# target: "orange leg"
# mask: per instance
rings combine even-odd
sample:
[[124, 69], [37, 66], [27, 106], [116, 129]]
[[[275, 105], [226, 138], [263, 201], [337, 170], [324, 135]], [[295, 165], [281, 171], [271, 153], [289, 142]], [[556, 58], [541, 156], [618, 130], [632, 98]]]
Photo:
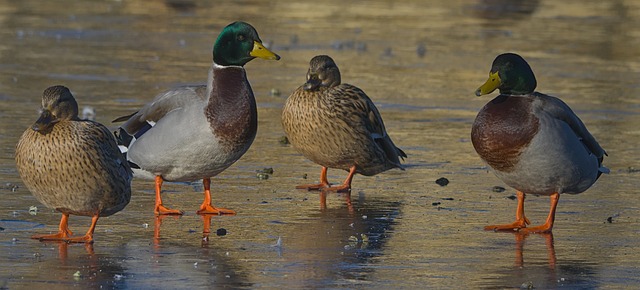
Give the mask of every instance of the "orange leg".
[[80, 237], [71, 237], [64, 240], [68, 243], [93, 243], [93, 235], [99, 216], [100, 215], [96, 214], [92, 217], [92, 222], [90, 227], [84, 236]]
[[321, 172], [320, 179], [320, 183], [316, 184], [310, 184], [300, 185], [296, 186], [296, 189], [306, 189], [310, 191], [313, 190], [319, 190], [325, 188], [330, 187], [330, 185], [327, 178], [327, 167], [322, 167]]
[[161, 195], [161, 188], [163, 181], [163, 180], [162, 176], [158, 175], [155, 178], [155, 190], [156, 196], [154, 212], [157, 215], [182, 215], [184, 211], [170, 209], [164, 206], [162, 202]]
[[524, 210], [524, 205], [525, 195], [522, 191], [517, 191], [518, 203], [516, 213], [516, 221], [510, 224], [497, 225], [493, 225], [485, 226], [484, 230], [503, 231], [516, 231], [525, 228], [530, 223], [529, 219], [525, 217]]
[[204, 200], [202, 204], [196, 214], [205, 214], [228, 215], [234, 215], [237, 213], [233, 210], [222, 208], [218, 208], [214, 207], [211, 203], [210, 184], [210, 178], [203, 178], [204, 192]]
[[93, 243], [93, 234], [99, 217], [98, 213], [92, 217], [92, 223], [89, 229], [85, 235], [81, 237], [71, 237], [73, 233], [69, 230], [68, 226], [68, 222], [69, 214], [63, 213], [59, 227], [59, 231], [57, 234], [49, 235], [35, 235], [31, 237], [34, 239], [38, 239], [42, 241], [50, 241], [48, 240], [57, 241], [64, 241], [68, 243]]
[[545, 224], [538, 226], [527, 228], [520, 229], [521, 232], [528, 233], [549, 233], [552, 231], [553, 225], [555, 218], [555, 213], [556, 209], [559, 199], [559, 193], [553, 193], [550, 197], [550, 211]]
[[34, 235], [31, 237], [32, 239], [47, 240], [64, 240], [68, 238], [72, 235], [73, 235], [72, 231], [68, 228], [68, 222], [69, 214], [63, 212], [59, 226], [59, 231], [57, 234], [45, 235]]
[[323, 191], [346, 192], [350, 192], [351, 190], [351, 185], [354, 174], [355, 175], [356, 171], [356, 167], [354, 164], [350, 169], [349, 173], [343, 184], [336, 186], [331, 186], [327, 188], [324, 188]]

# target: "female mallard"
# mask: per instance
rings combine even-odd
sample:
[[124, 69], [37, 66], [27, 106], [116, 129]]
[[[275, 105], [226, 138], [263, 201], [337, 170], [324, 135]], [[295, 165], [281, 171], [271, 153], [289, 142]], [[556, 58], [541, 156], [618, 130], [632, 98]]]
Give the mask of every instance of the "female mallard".
[[[496, 88], [500, 90], [500, 94], [481, 109], [474, 122], [471, 134], [473, 146], [482, 159], [492, 167], [498, 178], [517, 190], [518, 204], [515, 222], [511, 224], [486, 226], [485, 230], [516, 230], [524, 233], [539, 232], [551, 232], [553, 225], [556, 208], [560, 193], [578, 194], [588, 189], [599, 177], [603, 172], [608, 173], [608, 169], [602, 166], [603, 156], [607, 154], [567, 104], [555, 97], [535, 92], [536, 80], [533, 72], [528, 64], [520, 55], [507, 53], [498, 56], [494, 61], [487, 81], [476, 92], [477, 96], [493, 92]], [[529, 221], [524, 214], [524, 205], [525, 193], [551, 196], [551, 208], [545, 224], [527, 228]]]
[[242, 22], [235, 22], [225, 27], [217, 39], [213, 48], [213, 61], [206, 86], [186, 86], [173, 89], [161, 93], [151, 102], [132, 115], [119, 118], [113, 121], [126, 121], [116, 133], [120, 145], [126, 148], [127, 158], [132, 165], [135, 174], [149, 178], [155, 178], [156, 201], [154, 210], [157, 215], [166, 214], [182, 214], [182, 211], [169, 209], [163, 206], [160, 194], [162, 181], [194, 181], [202, 178], [204, 186], [204, 200], [198, 211], [199, 214], [236, 214], [232, 210], [212, 207], [210, 193], [210, 177], [215, 176], [237, 161], [248, 149], [253, 142], [257, 129], [257, 113], [255, 99], [243, 66], [256, 57], [273, 60], [277, 60], [281, 58], [264, 47], [255, 29], [249, 24]]
[[[351, 182], [355, 173], [371, 176], [393, 168], [404, 169], [400, 162], [400, 157], [408, 157], [401, 149], [397, 148], [387, 134], [381, 117], [373, 102], [360, 88], [347, 84], [342, 84], [339, 70], [333, 59], [324, 54], [311, 59], [306, 82], [291, 94], [284, 105], [282, 116], [283, 127], [292, 145], [307, 158], [322, 166], [319, 184], [300, 185], [295, 188], [301, 189], [349, 192], [351, 188]], [[332, 187], [327, 180], [327, 168], [335, 168], [350, 171], [342, 185]]]
[[[25, 131], [18, 142], [15, 155], [18, 172], [26, 186], [41, 203], [62, 213], [58, 234], [48, 235], [36, 235], [31, 238], [45, 240], [62, 240], [68, 242], [93, 242], [93, 233], [99, 217], [111, 215], [123, 209], [130, 202], [132, 172], [110, 131], [98, 122], [78, 119], [78, 106], [69, 89], [63, 86], [52, 86], [44, 91], [42, 99], [42, 113], [33, 126]], [[92, 216], [92, 224], [84, 237], [72, 237], [67, 223], [70, 214], [88, 216]]]

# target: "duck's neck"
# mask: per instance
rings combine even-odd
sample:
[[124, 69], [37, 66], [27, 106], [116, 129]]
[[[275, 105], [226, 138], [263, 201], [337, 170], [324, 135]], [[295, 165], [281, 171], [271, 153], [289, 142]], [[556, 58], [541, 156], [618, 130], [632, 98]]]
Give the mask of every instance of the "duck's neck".
[[208, 103], [205, 109], [205, 114], [215, 135], [219, 137], [219, 140], [225, 140], [228, 142], [251, 142], [255, 136], [257, 129], [257, 112], [255, 99], [249, 83], [246, 78], [245, 70], [240, 66], [221, 66], [213, 63], [209, 72], [209, 76], [207, 84]]

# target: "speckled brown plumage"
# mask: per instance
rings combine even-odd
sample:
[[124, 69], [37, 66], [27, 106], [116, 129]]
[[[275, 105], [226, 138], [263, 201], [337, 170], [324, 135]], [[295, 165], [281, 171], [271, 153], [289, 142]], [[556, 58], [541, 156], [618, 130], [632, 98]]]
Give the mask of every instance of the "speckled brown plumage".
[[96, 122], [80, 120], [77, 115], [77, 103], [67, 88], [62, 86], [53, 86], [44, 91], [42, 103], [43, 113], [33, 126], [24, 132], [16, 146], [16, 163], [18, 171], [25, 185], [41, 203], [66, 215], [101, 216], [109, 216], [123, 209], [129, 202], [131, 195], [130, 185], [132, 174], [128, 164], [120, 152], [114, 138], [106, 127]]
[[[383, 122], [377, 109], [372, 101], [360, 88], [347, 84], [342, 84], [338, 68], [329, 56], [315, 56], [311, 61], [306, 83], [295, 90], [289, 97], [283, 109], [282, 118], [283, 127], [292, 145], [307, 158], [323, 167], [350, 170], [367, 176], [371, 176], [393, 168], [404, 169], [400, 162], [400, 157], [406, 157], [405, 153], [396, 147], [386, 132]], [[349, 188], [339, 188], [344, 191]]]

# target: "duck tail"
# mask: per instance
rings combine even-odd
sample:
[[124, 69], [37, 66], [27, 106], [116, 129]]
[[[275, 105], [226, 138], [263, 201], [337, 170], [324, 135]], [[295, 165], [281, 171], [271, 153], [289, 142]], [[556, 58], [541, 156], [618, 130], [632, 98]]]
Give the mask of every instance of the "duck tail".
[[121, 152], [126, 155], [128, 148], [134, 139], [134, 136], [131, 135], [126, 132], [123, 128], [120, 127], [115, 131], [113, 133], [116, 139], [117, 144], [120, 149]]

